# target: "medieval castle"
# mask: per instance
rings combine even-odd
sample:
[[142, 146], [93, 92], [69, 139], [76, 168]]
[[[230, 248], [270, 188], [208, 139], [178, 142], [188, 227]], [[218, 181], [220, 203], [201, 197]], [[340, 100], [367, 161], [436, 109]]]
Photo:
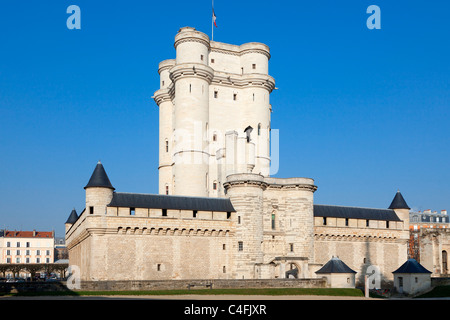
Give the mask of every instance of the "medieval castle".
[[318, 189], [311, 178], [270, 178], [271, 91], [275, 89], [275, 81], [268, 73], [269, 49], [265, 44], [252, 42], [240, 46], [211, 41], [207, 35], [189, 27], [183, 27], [175, 37], [176, 58], [159, 63], [160, 87], [153, 97], [159, 109], [159, 194], [144, 194], [116, 192], [100, 161], [86, 186], [86, 206], [79, 216], [74, 210], [66, 223], [66, 243], [69, 250], [70, 264], [79, 266], [82, 280], [232, 279], [315, 278], [318, 270], [335, 255], [357, 273], [357, 280], [362, 281], [366, 269], [373, 265], [378, 267], [384, 280], [392, 281], [392, 274], [407, 258], [407, 244], [409, 237], [409, 208], [399, 191], [387, 209], [364, 208], [314, 204], [314, 192]]

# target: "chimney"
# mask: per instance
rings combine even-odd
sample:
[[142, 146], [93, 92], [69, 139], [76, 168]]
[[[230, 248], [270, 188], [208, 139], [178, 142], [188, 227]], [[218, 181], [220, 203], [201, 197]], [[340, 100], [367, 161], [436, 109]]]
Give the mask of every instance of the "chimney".
[[447, 210], [441, 210], [441, 214], [447, 214]]
[[33, 237], [37, 236], [36, 235], [36, 230], [34, 228], [33, 233]]

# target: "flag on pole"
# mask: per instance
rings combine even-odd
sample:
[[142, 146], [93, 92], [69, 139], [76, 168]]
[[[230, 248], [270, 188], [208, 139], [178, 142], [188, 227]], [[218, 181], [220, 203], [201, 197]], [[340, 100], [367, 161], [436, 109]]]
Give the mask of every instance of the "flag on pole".
[[216, 16], [214, 10], [214, 8], [212, 8], [212, 14], [214, 26], [217, 27], [216, 20]]

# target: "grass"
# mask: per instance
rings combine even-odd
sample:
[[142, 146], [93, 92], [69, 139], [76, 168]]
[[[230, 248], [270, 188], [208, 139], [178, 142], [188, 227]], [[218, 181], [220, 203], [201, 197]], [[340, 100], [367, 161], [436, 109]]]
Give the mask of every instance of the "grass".
[[342, 296], [356, 296], [360, 297], [364, 296], [363, 292], [359, 289], [335, 288], [275, 288], [253, 289], [250, 288], [246, 289], [207, 289], [185, 290], [169, 290], [135, 291], [63, 291], [41, 292], [22, 292], [6, 295], [19, 296], [56, 296], [61, 295], [84, 296], [103, 296], [126, 295], [134, 296], [143, 295], [188, 295], [192, 294], [199, 295], [311, 295]]
[[430, 291], [422, 295], [418, 296], [415, 297], [418, 298], [433, 298], [450, 297], [450, 286], [448, 285], [446, 286], [438, 286], [434, 288]]

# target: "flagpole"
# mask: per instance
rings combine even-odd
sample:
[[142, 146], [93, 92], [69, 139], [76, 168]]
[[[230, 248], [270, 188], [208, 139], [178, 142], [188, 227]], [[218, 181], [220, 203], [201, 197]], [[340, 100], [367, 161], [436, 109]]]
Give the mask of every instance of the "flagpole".
[[212, 34], [211, 40], [213, 41], [214, 34], [213, 29], [214, 31], [214, 0], [212, 0], [212, 13], [211, 18], [212, 22], [211, 26]]

